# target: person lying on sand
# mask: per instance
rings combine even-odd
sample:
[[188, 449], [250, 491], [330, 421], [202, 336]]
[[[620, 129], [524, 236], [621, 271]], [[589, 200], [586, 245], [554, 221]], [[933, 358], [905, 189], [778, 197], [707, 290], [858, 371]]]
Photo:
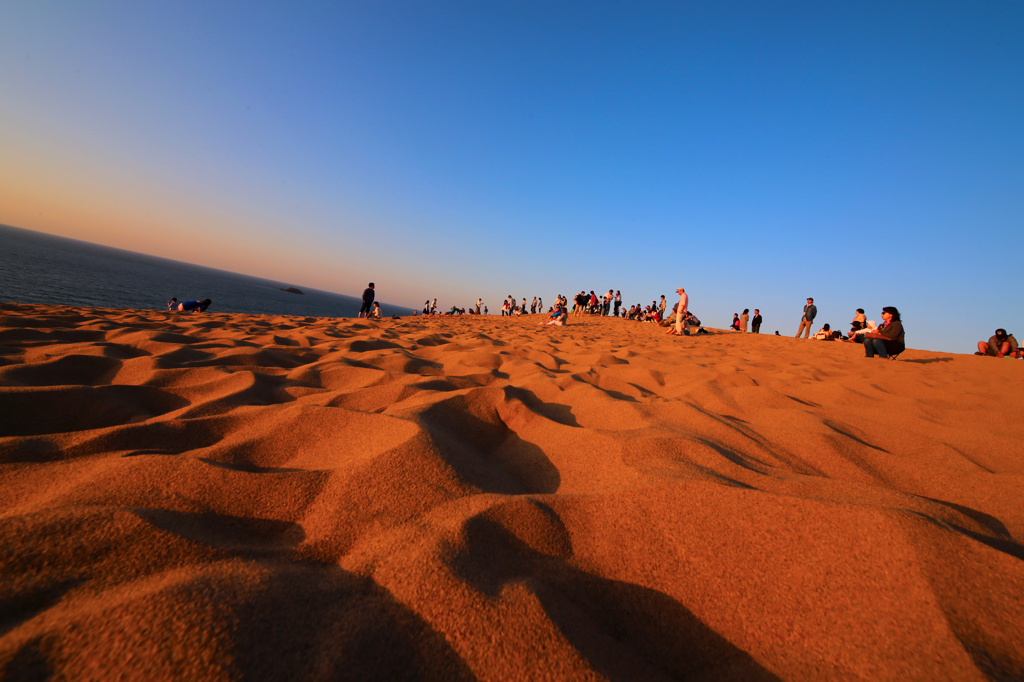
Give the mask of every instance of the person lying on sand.
[[178, 304], [176, 310], [180, 312], [190, 312], [194, 313], [199, 312], [205, 312], [212, 302], [209, 298], [202, 301], [197, 301], [195, 300], [183, 302]]
[[567, 308], [561, 305], [556, 305], [555, 309], [548, 321], [540, 323], [538, 326], [566, 326], [568, 315]]
[[1002, 358], [1008, 356], [1012, 358], [1024, 357], [1024, 351], [1021, 350], [1017, 341], [1012, 334], [1008, 334], [1005, 329], [997, 329], [994, 336], [990, 337], [987, 343], [983, 341], [978, 343], [978, 350], [975, 354]]

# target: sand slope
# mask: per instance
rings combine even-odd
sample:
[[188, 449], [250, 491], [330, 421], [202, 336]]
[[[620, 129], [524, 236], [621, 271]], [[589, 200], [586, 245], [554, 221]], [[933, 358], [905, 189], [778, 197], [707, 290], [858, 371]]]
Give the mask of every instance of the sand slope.
[[860, 346], [726, 333], [672, 340], [648, 324], [588, 319], [564, 329], [535, 327], [537, 319], [468, 318], [379, 322], [222, 314], [190, 315], [0, 303], [0, 669], [6, 677], [270, 679], [1024, 679], [1024, 399], [1024, 363], [911, 350], [896, 362], [864, 359]]

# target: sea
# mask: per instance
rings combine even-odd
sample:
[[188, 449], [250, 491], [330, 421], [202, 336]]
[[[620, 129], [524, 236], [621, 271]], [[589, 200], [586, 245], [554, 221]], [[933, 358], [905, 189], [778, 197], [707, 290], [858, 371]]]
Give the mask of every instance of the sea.
[[[356, 317], [361, 306], [361, 298], [314, 289], [295, 282], [286, 283], [129, 251], [0, 224], [0, 301], [127, 309], [166, 310], [168, 301], [174, 296], [180, 301], [211, 299], [210, 312], [328, 317]], [[379, 302], [383, 316], [412, 315], [413, 309]], [[299, 289], [301, 294], [283, 291], [289, 287]]]

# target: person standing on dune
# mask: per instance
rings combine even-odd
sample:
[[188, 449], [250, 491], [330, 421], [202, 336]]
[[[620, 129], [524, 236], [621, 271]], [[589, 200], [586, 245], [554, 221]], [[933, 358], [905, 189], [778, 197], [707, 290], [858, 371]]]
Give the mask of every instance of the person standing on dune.
[[676, 307], [676, 321], [674, 327], [670, 327], [666, 334], [684, 335], [689, 335], [687, 319], [688, 305], [688, 296], [683, 287], [679, 287], [676, 291], [680, 296], [680, 300]]
[[368, 286], [364, 291], [362, 297], [362, 301], [363, 303], [358, 315], [357, 318], [369, 317], [371, 313], [375, 295], [375, 286], [373, 282], [370, 282]]
[[807, 300], [807, 305], [804, 307], [803, 314], [796, 338], [799, 338], [803, 332], [805, 338], [809, 338], [813, 321], [816, 316], [817, 310], [813, 298], [809, 297]]

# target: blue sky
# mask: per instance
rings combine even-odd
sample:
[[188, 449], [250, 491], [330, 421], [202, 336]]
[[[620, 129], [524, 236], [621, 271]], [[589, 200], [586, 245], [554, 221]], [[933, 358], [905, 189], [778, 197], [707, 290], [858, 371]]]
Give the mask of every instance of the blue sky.
[[628, 302], [647, 302], [684, 284], [704, 323], [722, 327], [742, 308], [761, 308], [766, 330], [795, 334], [805, 296], [815, 296], [821, 321], [844, 326], [861, 306], [875, 319], [884, 304], [902, 309], [911, 346], [967, 353], [998, 326], [1024, 333], [1018, 286], [1024, 229], [1024, 5], [1019, 2], [905, 3], [307, 3], [194, 3], [12, 2], [0, 5], [0, 222], [342, 293], [357, 294], [372, 278], [383, 300], [413, 307], [434, 296], [444, 305], [466, 305], [480, 295], [494, 307], [503, 298], [620, 288]]

